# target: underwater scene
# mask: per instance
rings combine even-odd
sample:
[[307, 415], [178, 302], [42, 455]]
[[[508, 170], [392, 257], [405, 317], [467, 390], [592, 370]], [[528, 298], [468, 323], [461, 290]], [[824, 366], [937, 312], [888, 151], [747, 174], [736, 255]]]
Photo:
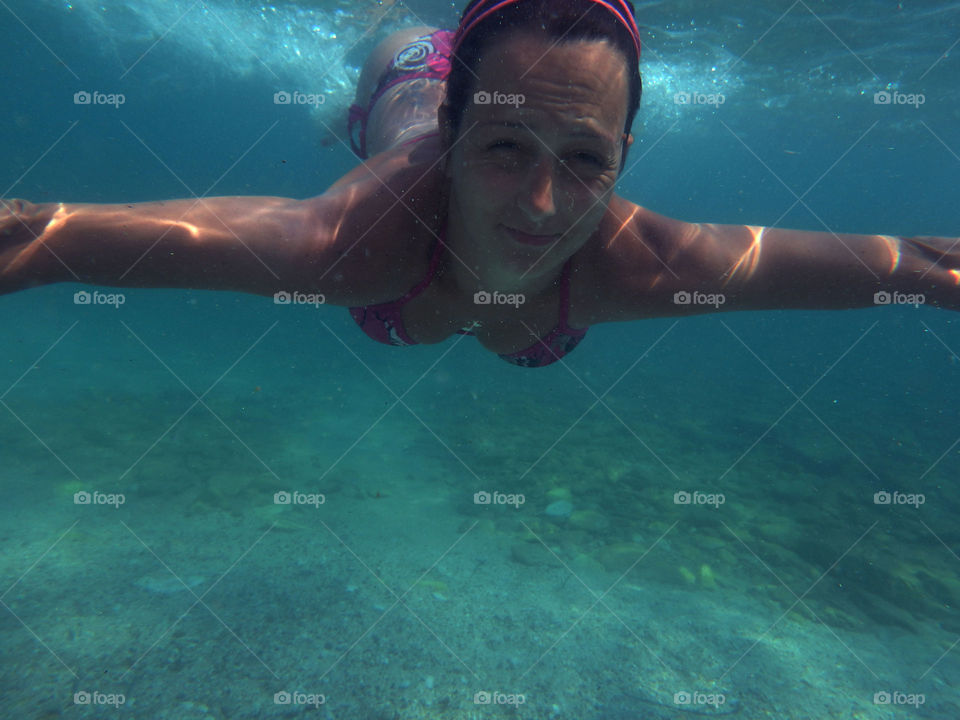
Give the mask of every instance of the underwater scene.
[[[960, 317], [916, 298], [868, 309], [742, 312], [597, 325], [564, 361], [538, 369], [512, 367], [463, 334], [436, 345], [396, 348], [369, 341], [343, 307], [290, 303], [228, 291], [111, 288], [60, 283], [0, 296], [0, 718], [118, 718], [196, 720], [314, 717], [335, 720], [481, 719], [666, 720], [713, 717], [860, 720], [960, 718]], [[464, 1], [4, 0], [0, 4], [0, 197], [45, 202], [120, 203], [230, 195], [306, 198], [318, 195], [361, 162], [351, 153], [346, 119], [364, 60], [380, 39], [408, 25], [456, 28]], [[688, 221], [910, 236], [960, 236], [959, 3], [785, 0], [712, 2], [634, 2], [642, 43], [643, 97], [618, 195], [658, 213]]]

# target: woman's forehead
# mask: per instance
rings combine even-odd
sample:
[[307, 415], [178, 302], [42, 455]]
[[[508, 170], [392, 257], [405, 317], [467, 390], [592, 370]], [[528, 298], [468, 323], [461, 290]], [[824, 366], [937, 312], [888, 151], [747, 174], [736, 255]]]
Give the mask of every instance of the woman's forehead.
[[527, 115], [533, 113], [560, 113], [573, 117], [592, 118], [603, 125], [610, 124], [615, 128], [622, 128], [626, 117], [629, 85], [626, 60], [614, 46], [603, 40], [581, 40], [557, 42], [541, 35], [518, 32], [488, 46], [477, 66], [477, 77], [471, 104], [477, 104], [479, 93], [481, 114], [485, 116]]

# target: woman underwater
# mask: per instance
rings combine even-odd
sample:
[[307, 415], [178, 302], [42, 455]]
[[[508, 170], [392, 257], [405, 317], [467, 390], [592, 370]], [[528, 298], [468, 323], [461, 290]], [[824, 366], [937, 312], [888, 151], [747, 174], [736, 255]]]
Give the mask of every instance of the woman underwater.
[[221, 289], [261, 294], [294, 293], [323, 294], [326, 304], [346, 306], [370, 338], [394, 345], [440, 342], [457, 333], [473, 334], [484, 347], [519, 367], [546, 366], [573, 350], [592, 324], [717, 311], [793, 308], [851, 308], [872, 306], [877, 293], [923, 294], [928, 305], [960, 309], [960, 246], [956, 239], [858, 235], [688, 223], [658, 215], [612, 193], [633, 142], [630, 130], [641, 99], [640, 40], [631, 4], [622, 0], [477, 0], [467, 5], [456, 33], [419, 27], [393, 35], [375, 50], [363, 71], [350, 121], [356, 151], [371, 157], [316, 198], [227, 197], [120, 205], [36, 204], [8, 199], [0, 210], [0, 293], [69, 280], [111, 286]]

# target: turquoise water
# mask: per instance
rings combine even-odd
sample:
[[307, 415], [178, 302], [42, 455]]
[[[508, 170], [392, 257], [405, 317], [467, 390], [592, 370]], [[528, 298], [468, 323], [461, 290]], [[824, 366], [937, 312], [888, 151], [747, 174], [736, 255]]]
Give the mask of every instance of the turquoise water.
[[[394, 349], [371, 343], [340, 308], [285, 308], [259, 297], [197, 291], [127, 291], [121, 309], [74, 305], [75, 285], [53, 285], [0, 300], [0, 519], [0, 717], [260, 718], [316, 713], [325, 718], [678, 718], [732, 714], [745, 718], [957, 718], [959, 651], [960, 328], [954, 313], [911, 307], [841, 312], [766, 312], [597, 326], [565, 363], [538, 370], [514, 369], [464, 337], [433, 347]], [[622, 195], [664, 214], [692, 220], [915, 235], [956, 235], [960, 226], [960, 99], [956, 82], [960, 4], [865, 2], [842, 3], [637, 3], [643, 29], [645, 94]], [[2, 197], [102, 202], [229, 194], [316, 195], [355, 163], [345, 145], [343, 116], [365, 53], [389, 30], [415, 22], [452, 26], [457, 11], [448, 3], [81, 2], [6, 2], [0, 6]], [[273, 92], [324, 93], [319, 108], [276, 106]], [[76, 106], [77, 91], [124, 94], [123, 106]], [[924, 95], [924, 105], [875, 106], [879, 91]], [[717, 507], [674, 503], [681, 491], [724, 495]], [[276, 504], [275, 492], [324, 494], [324, 504]], [[725, 96], [723, 106], [678, 105], [678, 92]], [[923, 494], [924, 504], [876, 504], [874, 494]], [[515, 505], [474, 503], [483, 491], [524, 498]], [[75, 504], [77, 492], [98, 492], [99, 504]], [[479, 692], [498, 693], [499, 706], [474, 702]], [[715, 704], [674, 703], [678, 692]]]

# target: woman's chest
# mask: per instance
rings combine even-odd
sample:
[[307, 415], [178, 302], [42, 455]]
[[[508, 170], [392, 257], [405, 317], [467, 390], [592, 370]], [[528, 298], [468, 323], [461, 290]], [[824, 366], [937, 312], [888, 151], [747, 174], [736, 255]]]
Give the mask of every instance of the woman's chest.
[[577, 307], [587, 308], [588, 300], [586, 272], [579, 270], [575, 259], [571, 259], [570, 266], [565, 268], [566, 278], [560, 278], [546, 290], [531, 299], [519, 293], [498, 293], [482, 292], [472, 296], [458, 293], [439, 282], [434, 282], [402, 307], [401, 318], [408, 335], [418, 343], [431, 344], [442, 342], [462, 330], [470, 332], [487, 349], [498, 354], [512, 354], [529, 348], [555, 331], [570, 327], [579, 328]]

